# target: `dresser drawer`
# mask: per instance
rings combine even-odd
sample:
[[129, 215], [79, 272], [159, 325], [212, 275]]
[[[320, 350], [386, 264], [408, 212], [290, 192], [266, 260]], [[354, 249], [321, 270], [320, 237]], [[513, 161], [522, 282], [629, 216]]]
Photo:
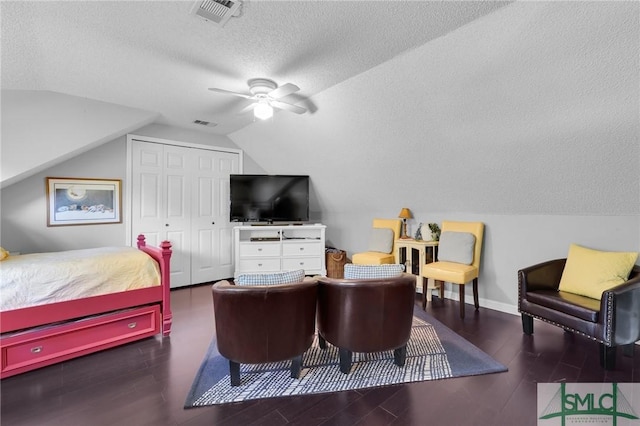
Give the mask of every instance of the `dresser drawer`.
[[313, 270], [319, 270], [321, 267], [321, 259], [318, 257], [297, 257], [295, 258], [284, 258], [282, 261], [284, 271], [303, 269], [306, 271]]
[[311, 241], [297, 241], [295, 242], [287, 242], [283, 244], [283, 256], [319, 256], [323, 254], [323, 248], [321, 242]]
[[160, 308], [156, 305], [106, 315], [74, 322], [40, 330], [30, 333], [3, 338], [1, 350], [1, 367], [3, 373], [35, 365], [45, 366], [77, 356], [112, 347], [126, 342], [152, 336], [160, 332]]
[[250, 243], [240, 243], [240, 257], [254, 257], [258, 256], [263, 257], [276, 256], [280, 256], [280, 242], [254, 242]]
[[238, 273], [248, 273], [271, 272], [276, 272], [280, 271], [280, 264], [281, 266], [280, 258], [268, 258], [266, 259], [240, 259], [238, 267]]

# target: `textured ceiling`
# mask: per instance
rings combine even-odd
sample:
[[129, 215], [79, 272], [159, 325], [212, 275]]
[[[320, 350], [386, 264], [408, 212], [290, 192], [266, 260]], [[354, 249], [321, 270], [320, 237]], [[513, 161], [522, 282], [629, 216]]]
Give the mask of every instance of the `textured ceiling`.
[[[225, 27], [216, 26], [190, 14], [194, 1], [151, 2], [145, 1], [94, 1], [0, 2], [2, 45], [2, 89], [49, 90], [160, 113], [159, 123], [194, 128], [220, 134], [228, 134], [251, 123], [252, 114], [237, 115], [248, 101], [208, 91], [207, 87], [218, 87], [241, 92], [247, 92], [246, 80], [258, 77], [270, 78], [281, 84], [292, 82], [302, 89], [287, 100], [309, 108], [313, 114], [312, 96], [411, 49], [444, 35], [509, 3], [493, 1], [353, 1], [243, 1], [241, 16], [232, 18]], [[218, 123], [217, 127], [204, 127], [191, 124], [196, 119]]]

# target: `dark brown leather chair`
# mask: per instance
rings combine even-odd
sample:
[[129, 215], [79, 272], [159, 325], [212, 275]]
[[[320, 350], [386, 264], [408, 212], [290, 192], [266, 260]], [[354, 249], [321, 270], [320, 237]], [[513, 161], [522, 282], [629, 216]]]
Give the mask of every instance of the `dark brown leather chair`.
[[518, 271], [519, 295], [518, 309], [522, 316], [523, 332], [528, 335], [533, 334], [533, 319], [536, 318], [560, 327], [567, 331], [580, 334], [600, 343], [600, 362], [602, 367], [609, 370], [615, 368], [616, 346], [623, 346], [625, 355], [632, 355], [634, 343], [640, 339], [640, 266], [634, 266], [627, 282], [603, 293], [601, 300], [594, 299], [558, 290], [559, 285], [567, 259], [556, 259], [526, 268]]
[[317, 282], [311, 278], [294, 284], [283, 284], [264, 286], [238, 286], [225, 281], [218, 282], [212, 286], [217, 343], [220, 354], [229, 360], [231, 383], [234, 387], [240, 384], [240, 363], [253, 364], [276, 362], [292, 359], [291, 377], [295, 378], [299, 377], [303, 354], [312, 344], [315, 333]]
[[396, 278], [355, 280], [343, 279], [318, 278], [318, 308], [317, 323], [320, 347], [324, 349], [327, 341], [339, 348], [340, 362], [340, 371], [346, 374], [350, 372], [353, 352], [373, 352], [394, 350], [394, 361], [396, 365], [403, 366], [406, 358], [406, 344], [410, 337], [415, 299], [416, 277], [408, 273]]

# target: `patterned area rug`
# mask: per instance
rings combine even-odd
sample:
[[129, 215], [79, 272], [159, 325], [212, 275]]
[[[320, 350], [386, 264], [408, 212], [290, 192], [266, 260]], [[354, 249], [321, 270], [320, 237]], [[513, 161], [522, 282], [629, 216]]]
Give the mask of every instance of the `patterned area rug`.
[[236, 387], [230, 385], [228, 361], [218, 354], [214, 339], [197, 374], [185, 403], [185, 408], [222, 404], [264, 398], [331, 392], [389, 385], [394, 384], [500, 372], [508, 371], [504, 366], [418, 308], [416, 308], [410, 340], [407, 345], [407, 356], [405, 366], [401, 368], [393, 364], [393, 351], [373, 353], [354, 353], [351, 373], [347, 375], [340, 372], [338, 350], [330, 344], [325, 351], [318, 347], [317, 336], [311, 348], [304, 353], [300, 380], [290, 378], [290, 361], [267, 364], [250, 365], [242, 364], [240, 372], [242, 384]]

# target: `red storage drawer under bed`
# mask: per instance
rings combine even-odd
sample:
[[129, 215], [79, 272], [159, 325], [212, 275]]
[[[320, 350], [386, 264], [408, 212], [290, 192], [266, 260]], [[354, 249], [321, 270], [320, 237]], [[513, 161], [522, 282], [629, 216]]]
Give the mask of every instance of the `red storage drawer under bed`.
[[0, 377], [3, 378], [36, 368], [42, 367], [66, 360], [158, 334], [160, 330], [160, 305], [153, 305], [124, 311], [116, 312], [71, 323], [63, 324], [2, 338], [0, 345]]

